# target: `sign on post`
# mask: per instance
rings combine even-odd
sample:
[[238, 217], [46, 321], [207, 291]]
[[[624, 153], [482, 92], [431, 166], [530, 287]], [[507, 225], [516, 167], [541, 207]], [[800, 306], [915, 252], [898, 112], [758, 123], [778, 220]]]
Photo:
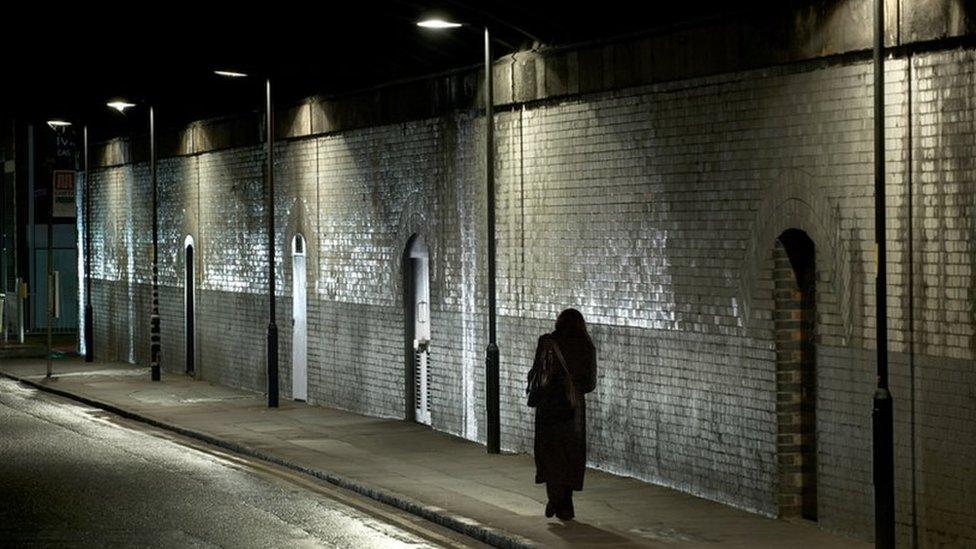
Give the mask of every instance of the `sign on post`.
[[54, 178], [53, 185], [52, 216], [58, 218], [76, 218], [76, 175], [74, 171], [66, 170], [56, 170], [52, 173]]

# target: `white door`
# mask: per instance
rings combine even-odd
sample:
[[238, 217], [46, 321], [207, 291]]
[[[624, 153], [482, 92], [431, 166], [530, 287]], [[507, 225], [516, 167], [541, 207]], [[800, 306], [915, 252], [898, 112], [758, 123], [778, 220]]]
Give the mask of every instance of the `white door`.
[[414, 331], [415, 335], [414, 345], [415, 353], [415, 387], [416, 421], [422, 424], [431, 425], [430, 381], [431, 377], [430, 358], [430, 341], [431, 337], [429, 295], [429, 261], [425, 248], [422, 256], [413, 260], [414, 267], [415, 297], [416, 302], [414, 315], [415, 325]]
[[[306, 258], [305, 253], [293, 253], [293, 315], [292, 374], [292, 395], [295, 400], [307, 400], [307, 333], [306, 310]], [[304, 242], [299, 249], [304, 252]]]

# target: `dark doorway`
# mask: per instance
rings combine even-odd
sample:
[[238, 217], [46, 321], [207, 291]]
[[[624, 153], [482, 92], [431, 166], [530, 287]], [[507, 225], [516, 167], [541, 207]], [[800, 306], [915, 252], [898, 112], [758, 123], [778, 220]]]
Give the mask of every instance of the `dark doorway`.
[[427, 425], [431, 425], [431, 362], [430, 343], [431, 337], [429, 295], [429, 254], [422, 236], [414, 235], [408, 242], [404, 255], [403, 273], [404, 277], [404, 298], [405, 356], [406, 373], [405, 384], [407, 409], [406, 418]]
[[777, 369], [777, 456], [779, 467], [779, 508], [781, 517], [817, 520], [816, 365], [816, 263], [814, 243], [803, 230], [790, 229], [779, 235], [774, 246], [774, 317]]
[[192, 237], [188, 237], [185, 247], [185, 282], [184, 286], [185, 290], [184, 300], [185, 304], [185, 355], [186, 373], [189, 375], [195, 375], [195, 294], [194, 249]]

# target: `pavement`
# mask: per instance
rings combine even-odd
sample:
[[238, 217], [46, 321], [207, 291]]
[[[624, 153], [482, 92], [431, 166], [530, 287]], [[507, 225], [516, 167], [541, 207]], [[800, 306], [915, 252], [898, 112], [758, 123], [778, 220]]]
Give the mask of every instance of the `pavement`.
[[265, 549], [273, 547], [351, 549], [479, 549], [486, 546], [471, 538], [313, 478], [119, 417], [114, 414], [39, 391], [0, 377], [0, 547], [203, 548]]
[[267, 409], [265, 395], [191, 379], [183, 375], [164, 373], [161, 382], [150, 382], [147, 367], [101, 362], [86, 364], [79, 357], [55, 361], [55, 377], [46, 380], [44, 360], [1, 358], [0, 375], [134, 419], [299, 471], [389, 504], [492, 545], [504, 547], [762, 547], [869, 547], [869, 543], [826, 532], [809, 522], [772, 519], [656, 485], [591, 469], [587, 471], [586, 489], [574, 496], [577, 518], [567, 523], [543, 517], [545, 489], [534, 483], [534, 463], [530, 454], [487, 455], [483, 446], [414, 423], [370, 417], [336, 409], [285, 401], [276, 410]]

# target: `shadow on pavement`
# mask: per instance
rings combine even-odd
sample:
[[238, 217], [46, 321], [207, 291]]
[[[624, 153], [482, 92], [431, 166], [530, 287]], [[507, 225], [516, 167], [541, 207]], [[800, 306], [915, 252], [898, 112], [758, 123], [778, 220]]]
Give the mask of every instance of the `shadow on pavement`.
[[554, 522], [549, 524], [549, 531], [559, 537], [574, 544], [582, 544], [586, 546], [596, 545], [633, 546], [637, 545], [633, 540], [610, 531], [606, 530], [581, 522], [574, 520], [563, 522]]

